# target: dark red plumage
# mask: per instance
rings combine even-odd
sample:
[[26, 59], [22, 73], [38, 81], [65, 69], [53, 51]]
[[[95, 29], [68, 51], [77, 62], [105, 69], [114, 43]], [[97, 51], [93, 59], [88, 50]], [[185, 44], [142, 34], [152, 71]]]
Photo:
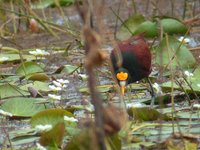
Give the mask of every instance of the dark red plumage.
[[118, 47], [121, 53], [122, 57], [122, 65], [121, 67], [117, 66], [117, 60], [114, 53], [115, 53], [114, 49], [111, 54], [111, 59], [115, 73], [116, 74], [122, 71], [128, 72], [128, 80], [127, 84], [137, 81], [138, 81], [146, 77], [148, 77], [151, 71], [151, 54], [150, 50], [146, 41], [144, 40], [143, 35], [139, 34], [141, 35], [137, 35], [125, 41], [118, 43]]

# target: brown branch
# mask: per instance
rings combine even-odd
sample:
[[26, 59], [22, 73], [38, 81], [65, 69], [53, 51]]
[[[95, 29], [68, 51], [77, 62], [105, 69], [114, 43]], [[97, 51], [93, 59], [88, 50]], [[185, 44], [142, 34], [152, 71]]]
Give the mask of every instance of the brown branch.
[[[93, 27], [92, 12], [92, 4], [90, 4], [94, 1], [86, 2], [84, 1], [82, 8], [77, 3], [77, 8], [80, 15], [84, 23], [83, 32], [85, 43], [86, 60], [85, 63], [86, 69], [88, 76], [88, 86], [90, 90], [92, 102], [93, 106], [94, 104], [95, 111], [94, 109], [95, 117], [95, 131], [97, 143], [100, 150], [106, 150], [105, 139], [105, 135], [103, 117], [103, 107], [99, 92], [97, 92], [96, 87], [96, 82], [94, 70], [95, 68], [103, 63], [104, 58], [101, 52], [100, 51], [100, 44], [101, 42], [99, 34], [95, 31]], [[88, 8], [90, 9], [88, 11], [87, 7]]]

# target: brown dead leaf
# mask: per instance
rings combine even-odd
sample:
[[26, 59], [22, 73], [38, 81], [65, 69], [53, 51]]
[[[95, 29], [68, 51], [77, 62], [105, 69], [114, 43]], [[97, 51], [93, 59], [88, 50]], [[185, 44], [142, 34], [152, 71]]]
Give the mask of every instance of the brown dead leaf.
[[107, 57], [104, 53], [100, 51], [100, 47], [101, 41], [99, 34], [90, 28], [86, 27], [85, 27], [83, 31], [83, 33], [85, 40], [86, 59], [85, 63], [86, 67], [91, 68], [96, 67], [102, 65], [102, 64]]
[[103, 112], [104, 122], [104, 129], [106, 134], [109, 135], [116, 133], [121, 130], [121, 128], [125, 125], [127, 118], [127, 113], [122, 110], [112, 105], [110, 105], [105, 108], [104, 108]]

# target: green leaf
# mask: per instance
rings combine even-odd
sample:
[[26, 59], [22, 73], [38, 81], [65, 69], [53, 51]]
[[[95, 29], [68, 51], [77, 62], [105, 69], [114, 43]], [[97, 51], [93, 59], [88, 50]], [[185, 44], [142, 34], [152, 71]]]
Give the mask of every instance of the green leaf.
[[121, 140], [118, 134], [113, 134], [115, 135], [107, 136], [106, 140], [106, 144], [107, 150], [121, 150], [122, 145]]
[[[112, 91], [113, 85], [100, 85], [102, 86], [98, 86], [96, 87], [99, 92], [101, 93], [105, 93], [110, 91], [111, 89]], [[89, 94], [90, 93], [88, 88], [87, 87], [83, 87], [79, 89], [79, 92]]]
[[28, 75], [27, 78], [29, 80], [37, 81], [35, 80], [40, 81], [45, 81], [49, 80], [49, 76], [45, 73], [35, 73]]
[[44, 110], [44, 105], [35, 104], [36, 100], [35, 98], [27, 98], [20, 97], [16, 98], [12, 98], [8, 99], [2, 104], [1, 109], [7, 112], [12, 113], [13, 117], [30, 117], [42, 110]]
[[128, 109], [128, 114], [134, 118], [135, 120], [144, 121], [152, 121], [162, 118], [160, 119], [169, 120], [169, 117], [167, 115], [159, 113], [157, 110], [147, 107], [133, 107]]
[[31, 8], [34, 9], [43, 9], [48, 7], [53, 4], [54, 4], [55, 1], [53, 0], [44, 0], [40, 1], [36, 1], [33, 3], [31, 3]]
[[[6, 53], [2, 53], [1, 52], [0, 57], [6, 57], [9, 59], [4, 62], [12, 62], [21, 61], [20, 55], [19, 54], [15, 54], [11, 53], [12, 54]], [[30, 60], [35, 60], [36, 59], [35, 56], [29, 55], [27, 55], [23, 54], [23, 59], [25, 60], [32, 61]]]
[[[82, 130], [80, 133], [71, 138], [71, 139], [64, 149], [65, 150], [97, 150], [99, 149], [95, 135], [95, 132], [93, 127], [90, 127], [90, 128]], [[113, 135], [109, 136], [106, 136], [105, 141], [106, 145], [106, 149], [109, 150], [121, 150], [121, 141], [117, 133]], [[91, 142], [88, 142], [89, 141]]]
[[[12, 139], [15, 140], [18, 138], [28, 136], [32, 136], [36, 135], [35, 129], [29, 128], [24, 129], [23, 127], [23, 129], [13, 130], [9, 132], [9, 136], [12, 141]], [[21, 122], [24, 123], [26, 122]], [[24, 121], [23, 119], [22, 121]]]
[[161, 20], [161, 25], [163, 28], [164, 32], [168, 33], [169, 34], [184, 34], [186, 33], [188, 29], [182, 22], [177, 19], [173, 18], [164, 18], [162, 19]]
[[128, 19], [123, 22], [123, 23], [120, 27], [117, 33], [116, 34], [117, 39], [121, 40], [125, 40], [131, 37], [132, 35], [136, 30], [139, 26], [139, 25], [145, 21], [144, 17], [141, 15], [135, 15], [128, 18]]
[[150, 147], [155, 146], [155, 143], [153, 142], [138, 142], [134, 143], [131, 143], [123, 145], [123, 149], [125, 149], [130, 150], [128, 149], [132, 150], [134, 149], [138, 150], [136, 149], [141, 149], [141, 145], [145, 147], [146, 149], [146, 147]]
[[0, 99], [17, 96], [25, 96], [30, 95], [29, 93], [22, 90], [18, 87], [16, 85], [8, 84], [1, 84], [0, 87]]
[[29, 61], [23, 63], [17, 68], [16, 73], [18, 75], [24, 76], [29, 75], [34, 73], [43, 72], [43, 71], [42, 67], [35, 62]]
[[182, 44], [176, 39], [172, 36], [167, 36], [163, 38], [163, 39], [160, 43], [156, 48], [156, 63], [165, 67], [167, 66], [169, 69], [170, 65], [169, 63], [171, 63], [172, 66], [175, 70], [177, 67], [185, 69], [193, 68], [196, 62], [195, 59], [192, 54], [185, 45]]
[[[23, 145], [27, 145], [31, 143], [33, 143], [39, 139], [39, 137], [33, 136], [21, 136], [23, 137], [19, 137], [15, 139], [12, 139], [11, 142], [12, 146], [19, 147], [21, 147]], [[7, 142], [7, 143], [11, 143], [9, 142], [11, 141]], [[10, 150], [8, 149], [6, 148], [6, 150]], [[14, 148], [10, 149], [12, 150]]]
[[58, 123], [64, 122], [64, 116], [67, 116], [72, 117], [73, 115], [73, 114], [65, 110], [61, 109], [48, 109], [50, 110], [45, 110], [38, 113], [32, 117], [31, 122], [31, 124], [34, 128], [37, 125], [44, 125], [49, 124], [53, 126], [54, 126]]
[[171, 138], [172, 139], [168, 139], [166, 143], [167, 145], [167, 149], [170, 150], [197, 150], [198, 146], [198, 144], [197, 144], [198, 142], [194, 142], [183, 138], [179, 139]]
[[[41, 9], [48, 8], [46, 7], [57, 5], [55, 3], [57, 2], [54, 0], [43, 0], [41, 1], [36, 1], [33, 3], [31, 3], [31, 8], [36, 9]], [[62, 6], [67, 6], [72, 4], [76, 1], [74, 0], [58, 0], [59, 4]]]
[[[193, 91], [199, 94], [200, 94], [200, 67], [198, 67], [198, 69], [197, 67], [193, 73], [193, 76], [192, 77], [188, 77], [186, 80], [187, 80], [192, 88], [192, 90], [186, 82], [182, 82], [181, 85], [188, 93], [193, 93]], [[170, 81], [166, 81], [168, 82], [163, 83], [161, 86], [163, 90], [167, 91], [171, 91], [172, 86], [172, 82]], [[182, 91], [182, 88], [174, 82], [173, 85], [173, 87], [174, 89]]]
[[79, 66], [69, 65], [63, 65], [65, 66], [61, 66], [61, 67], [57, 69], [55, 73], [64, 73], [71, 74], [78, 70], [79, 70]]
[[49, 83], [45, 82], [37, 81], [33, 81], [35, 82], [31, 83], [21, 86], [20, 89], [27, 91], [28, 91], [28, 87], [32, 87], [38, 90], [39, 91], [47, 92], [51, 91], [49, 87]]
[[56, 127], [53, 127], [50, 131], [42, 133], [41, 137], [39, 141], [39, 142], [41, 145], [46, 147], [47, 146], [53, 147], [58, 149], [61, 146], [65, 131], [65, 127], [64, 123], [58, 123], [58, 124], [54, 126]]
[[[70, 140], [66, 146], [65, 148], [64, 146], [64, 150], [96, 150], [99, 148], [95, 147], [94, 148], [94, 144], [96, 147], [97, 143], [95, 139], [95, 134], [93, 133], [95, 133], [93, 128], [89, 128], [91, 129], [85, 129], [81, 131], [78, 135], [76, 135], [70, 139]], [[91, 142], [88, 142], [89, 141]]]
[[158, 35], [157, 26], [155, 22], [148, 21], [144, 21], [146, 22], [141, 23], [135, 31], [134, 34], [144, 33], [144, 36], [147, 37], [152, 38]]

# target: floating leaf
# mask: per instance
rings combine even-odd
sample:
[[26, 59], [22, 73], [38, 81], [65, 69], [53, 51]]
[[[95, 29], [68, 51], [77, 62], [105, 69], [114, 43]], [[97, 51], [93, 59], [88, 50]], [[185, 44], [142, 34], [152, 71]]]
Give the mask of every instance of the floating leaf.
[[121, 40], [125, 40], [131, 37], [132, 35], [136, 30], [139, 26], [139, 25], [145, 21], [144, 17], [141, 15], [135, 15], [128, 18], [128, 19], [124, 21], [122, 25], [121, 25], [119, 30], [116, 34], [117, 39]]
[[[97, 144], [95, 138], [95, 134], [93, 133], [95, 133], [93, 128], [89, 128], [91, 129], [86, 129], [81, 131], [78, 135], [76, 135], [73, 137], [72, 138], [69, 142], [64, 149], [65, 150], [92, 150], [92, 149], [97, 150], [98, 148], [96, 146]], [[91, 142], [88, 142], [89, 141]], [[95, 148], [94, 146], [95, 145]]]
[[[97, 140], [95, 136], [95, 133], [94, 128], [88, 128], [90, 129], [85, 129], [81, 131], [78, 135], [76, 135], [73, 137], [72, 138], [64, 149], [65, 150], [97, 150], [100, 148], [98, 147], [97, 146]], [[106, 145], [106, 149], [111, 150], [121, 150], [121, 141], [118, 135], [116, 133], [115, 135], [109, 136], [107, 136], [105, 141]], [[89, 141], [91, 142], [88, 142]]]
[[193, 142], [189, 140], [184, 139], [182, 138], [178, 140], [176, 137], [176, 139], [174, 138], [170, 138], [172, 139], [168, 139], [166, 143], [167, 145], [167, 149], [170, 150], [197, 150], [198, 147], [197, 142]]
[[29, 93], [22, 90], [18, 87], [16, 85], [8, 84], [1, 84], [0, 87], [0, 99], [6, 98], [8, 97], [25, 96], [29, 95]]
[[164, 18], [162, 19], [161, 20], [161, 25], [163, 28], [164, 32], [168, 33], [169, 34], [184, 34], [186, 33], [188, 29], [182, 22], [177, 19], [173, 18]]
[[141, 149], [141, 145], [142, 146], [146, 148], [149, 148], [147, 147], [152, 148], [150, 147], [155, 146], [155, 143], [153, 142], [148, 142], [144, 141], [146, 142], [136, 142], [123, 145], [123, 149], [128, 149], [126, 150], [131, 149], [129, 150], [133, 149], [131, 150], [136, 149]]
[[28, 91], [28, 87], [32, 87], [39, 91], [48, 92], [50, 91], [49, 84], [50, 83], [38, 81], [34, 81], [33, 83], [30, 83], [20, 87], [20, 89], [27, 91]]
[[[8, 62], [22, 61], [21, 60], [20, 55], [18, 54], [14, 54], [10, 53], [12, 54], [6, 53], [2, 53], [1, 52], [0, 57], [6, 57], [9, 59], [5, 61]], [[35, 57], [31, 55], [27, 55], [23, 54], [23, 59], [25, 60], [32, 61], [30, 60], [35, 60], [36, 58]]]
[[32, 74], [31, 74], [27, 76], [28, 80], [30, 80], [37, 81], [35, 80], [40, 81], [45, 81], [49, 80], [49, 78], [47, 74], [43, 73], [34, 73]]
[[199, 116], [199, 112], [189, 112], [191, 111], [187, 112], [180, 112], [180, 110], [177, 114], [176, 112], [177, 118], [182, 118], [187, 119], [185, 118], [190, 119], [199, 119], [200, 117]]
[[152, 121], [162, 118], [160, 119], [168, 120], [169, 118], [168, 116], [160, 113], [156, 110], [148, 107], [133, 107], [128, 109], [128, 114], [134, 118], [135, 120], [146, 121]]
[[[35, 129], [27, 128], [25, 129], [23, 129], [13, 130], [9, 132], [9, 136], [11, 140], [14, 139], [12, 140], [19, 138], [17, 137], [28, 136], [32, 136], [36, 135]], [[24, 123], [23, 121], [22, 123]]]
[[[38, 140], [39, 140], [38, 134], [37, 136], [35, 130], [36, 129], [25, 128], [21, 128], [23, 129], [20, 129], [9, 131], [9, 137], [10, 139], [9, 144], [11, 141], [12, 145], [12, 146], [21, 147], [21, 145], [29, 144], [34, 142]], [[25, 124], [27, 123], [22, 121], [24, 120], [20, 120], [20, 124], [23, 125], [21, 124]], [[7, 148], [5, 149], [7, 150]]]
[[[35, 136], [21, 136], [23, 137], [19, 137], [15, 139], [11, 140], [11, 141], [12, 146], [17, 147], [21, 147], [23, 145], [27, 145], [31, 143], [33, 143], [39, 139], [39, 137]], [[6, 148], [6, 150], [11, 150], [14, 148], [10, 149]], [[10, 142], [10, 141], [8, 142], [9, 144]]]
[[141, 23], [135, 31], [134, 34], [144, 33], [145, 38], [146, 37], [150, 37], [150, 38], [154, 37], [158, 35], [157, 26], [155, 22], [148, 21], [144, 21], [146, 22]]
[[59, 124], [55, 125], [55, 127], [53, 127], [50, 131], [42, 133], [41, 137], [39, 141], [39, 143], [43, 146], [48, 147], [46, 146], [57, 149], [61, 146], [65, 131], [65, 127], [64, 123], [57, 123]]
[[79, 69], [79, 66], [69, 65], [63, 65], [65, 66], [61, 66], [61, 67], [57, 69], [55, 73], [64, 73], [71, 74], [75, 72], [75, 71]]
[[[185, 45], [182, 44], [176, 39], [172, 36], [166, 36], [156, 48], [156, 63], [160, 65], [167, 66], [169, 69], [170, 65], [170, 62], [173, 68], [182, 67], [180, 68], [186, 69], [193, 68], [196, 62], [195, 59], [192, 54]], [[172, 61], [170, 60], [173, 59]], [[167, 41], [168, 39], [168, 43]]]
[[18, 75], [24, 76], [29, 75], [34, 73], [43, 72], [43, 70], [40, 65], [39, 66], [36, 62], [28, 61], [23, 63], [17, 68], [16, 73]]
[[[193, 76], [187, 79], [190, 85], [190, 87], [186, 82], [182, 82], [181, 85], [188, 93], [193, 93], [193, 91], [199, 94], [200, 92], [200, 67], [196, 68], [193, 74]], [[164, 83], [160, 86], [164, 89], [163, 90], [167, 91], [171, 91], [172, 86], [172, 82], [170, 81], [168, 81]], [[182, 91], [182, 88], [174, 82], [173, 85], [173, 87], [174, 89]], [[192, 90], [191, 88], [192, 86]]]
[[[110, 91], [113, 87], [113, 85], [101, 85], [103, 86], [98, 86], [96, 87], [99, 92], [101, 93], [105, 93]], [[83, 87], [79, 89], [79, 92], [89, 94], [89, 89], [87, 87]]]
[[107, 149], [114, 150], [121, 150], [121, 146], [122, 146], [121, 140], [118, 134], [113, 134], [115, 135], [107, 136], [106, 141], [106, 143]]
[[2, 104], [1, 109], [12, 114], [14, 118], [15, 117], [30, 117], [42, 110], [44, 110], [44, 105], [35, 104], [35, 98], [27, 98], [19, 97], [17, 98], [12, 98], [8, 99]]
[[18, 76], [11, 74], [2, 74], [0, 75], [4, 77], [4, 79], [1, 79], [1, 82], [4, 83], [8, 83], [13, 84], [17, 82], [18, 80], [19, 82], [20, 76]]
[[58, 2], [61, 6], [67, 6], [72, 4], [76, 1], [74, 0], [57, 0], [59, 1], [51, 0], [44, 0], [40, 1], [36, 1], [33, 3], [31, 3], [31, 8], [36, 9], [42, 9], [46, 8], [50, 6], [57, 5], [54, 3]]
[[61, 109], [48, 109], [50, 110], [45, 110], [38, 113], [32, 117], [31, 122], [31, 124], [34, 128], [37, 125], [44, 125], [49, 124], [53, 126], [54, 126], [58, 123], [64, 122], [64, 116], [67, 116], [72, 117], [73, 115], [73, 114], [65, 110]]

